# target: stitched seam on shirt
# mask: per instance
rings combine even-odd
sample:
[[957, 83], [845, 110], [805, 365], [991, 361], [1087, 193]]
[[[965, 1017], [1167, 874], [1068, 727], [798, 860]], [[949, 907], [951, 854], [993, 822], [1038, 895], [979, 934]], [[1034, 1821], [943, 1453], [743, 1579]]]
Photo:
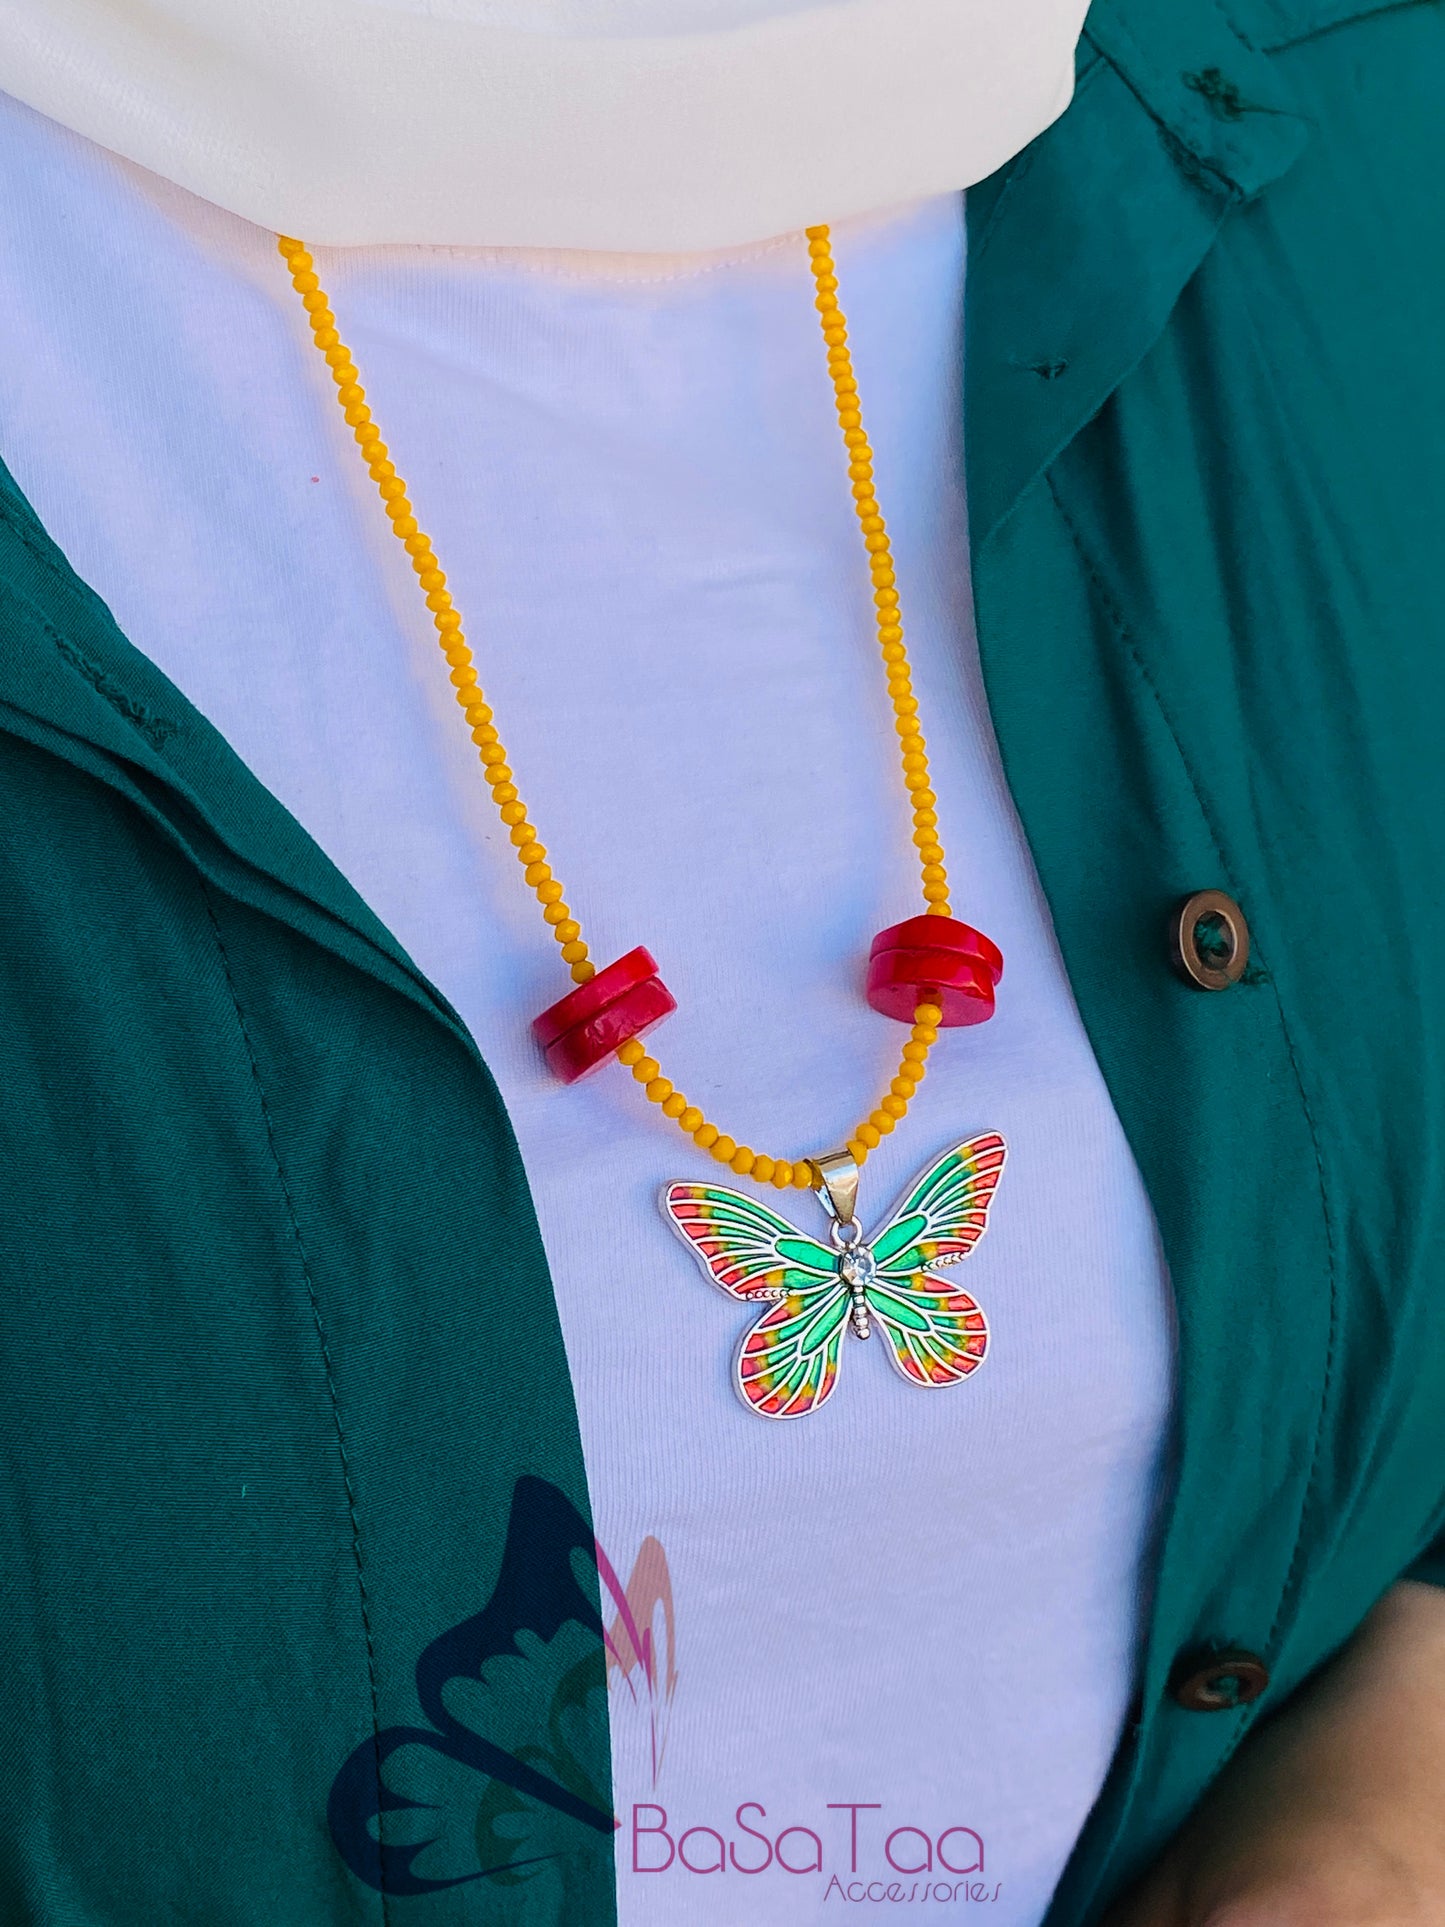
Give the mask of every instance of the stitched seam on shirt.
[[113, 626], [113, 616], [96, 592], [71, 570], [53, 541], [33, 517], [19, 513], [7, 496], [0, 494], [0, 519], [63, 593], [78, 594], [94, 606], [94, 613]]
[[[323, 1367], [351, 1530], [351, 1546], [356, 1572], [359, 1607], [364, 1635], [378, 1793], [381, 1789], [380, 1717], [375, 1644], [371, 1621], [358, 1509], [328, 1338], [292, 1191], [285, 1172], [253, 1042], [234, 979], [226, 946], [207, 884], [201, 878], [200, 888], [215, 938], [265, 1126], [269, 1155], [274, 1168], [312, 1315]], [[384, 1848], [380, 1857], [382, 1918], [389, 1925], [391, 1917], [386, 1886], [386, 1863]]]
[[[975, 247], [971, 246], [968, 263], [970, 271], [981, 263], [998, 227], [1007, 205], [1017, 187], [1027, 179], [1035, 164], [1043, 144], [1043, 136], [1039, 136], [1025, 151], [1002, 188]], [[1087, 95], [1098, 76], [1113, 65], [1092, 40], [1097, 56], [1077, 82], [1067, 113], [1072, 113], [1079, 102]]]
[[[660, 271], [608, 274], [605, 270], [591, 271], [550, 262], [542, 264], [530, 257], [551, 250], [476, 248], [460, 244], [424, 243], [406, 244], [418, 254], [444, 258], [486, 256], [485, 265], [520, 278], [604, 286], [610, 290], [687, 284], [746, 265], [787, 257], [795, 263], [806, 258], [805, 230], [795, 230], [750, 246], [703, 252], [709, 257], [691, 266], [680, 266]], [[558, 254], [576, 253], [605, 254], [614, 250], [555, 250]], [[637, 259], [648, 251], [619, 250], [629, 259]], [[876, 215], [866, 213], [854, 218], [882, 225]], [[506, 258], [520, 251], [530, 258], [520, 261]], [[314, 251], [323, 254], [329, 251], [319, 244]]]
[[1262, 51], [1271, 54], [1284, 52], [1345, 29], [1362, 26], [1368, 21], [1409, 10], [1422, 5], [1438, 5], [1440, 0], [1393, 0], [1393, 4], [1364, 6], [1359, 12], [1305, 30], [1277, 41], [1262, 42]]
[[[1224, 165], [1207, 154], [1200, 152], [1198, 145], [1157, 108], [1147, 93], [1101, 49], [1103, 55], [1160, 130], [1165, 140], [1188, 155], [1193, 168], [1221, 193], [1235, 200], [1243, 199], [1243, 191]], [[1126, 43], [1136, 56], [1143, 73], [1152, 75], [1154, 70], [1147, 54], [1135, 36], [1122, 19], [1115, 17], [1112, 22], [1113, 31]], [[1215, 7], [1217, 15], [1242, 47], [1248, 46], [1221, 10]]]
[[[1317, 1483], [1325, 1425], [1332, 1390], [1339, 1326], [1339, 1286], [1337, 1245], [1322, 1152], [1322, 1140], [1308, 1095], [1292, 1032], [1273, 972], [1268, 981], [1310, 1138], [1318, 1185], [1328, 1264], [1330, 1295], [1329, 1327], [1320, 1400], [1313, 1431], [1309, 1467], [1294, 1547], [1266, 1642], [1266, 1650], [1272, 1652], [1285, 1609], [1291, 1597], [1302, 1556]], [[1081, 564], [1129, 658], [1154, 703], [1180, 761], [1226, 877], [1230, 869], [1220, 835], [1183, 743], [1159, 690], [1135, 644], [1122, 613], [1088, 555], [1080, 533], [1062, 502], [1051, 474], [1046, 479], [1052, 499]], [[1230, 1754], [1243, 1736], [1243, 1728], [1229, 1749]]]
[[150, 708], [112, 679], [104, 667], [85, 654], [73, 641], [54, 626], [34, 604], [17, 596], [15, 600], [21, 603], [25, 621], [40, 631], [76, 672], [158, 751], [179, 731], [179, 725]]
[[67, 639], [51, 633], [60, 654], [124, 720], [133, 726], [158, 750], [176, 733], [176, 726], [130, 694], [115, 681], [104, 668]]

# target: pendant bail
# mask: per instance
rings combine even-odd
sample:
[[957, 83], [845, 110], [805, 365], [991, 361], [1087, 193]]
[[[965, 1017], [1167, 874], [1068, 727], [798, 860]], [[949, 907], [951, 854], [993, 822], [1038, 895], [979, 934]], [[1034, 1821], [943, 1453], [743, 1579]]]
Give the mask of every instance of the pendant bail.
[[845, 1149], [814, 1158], [822, 1182], [815, 1188], [824, 1207], [839, 1225], [850, 1225], [856, 1223], [856, 1207], [861, 1170], [852, 1155]]

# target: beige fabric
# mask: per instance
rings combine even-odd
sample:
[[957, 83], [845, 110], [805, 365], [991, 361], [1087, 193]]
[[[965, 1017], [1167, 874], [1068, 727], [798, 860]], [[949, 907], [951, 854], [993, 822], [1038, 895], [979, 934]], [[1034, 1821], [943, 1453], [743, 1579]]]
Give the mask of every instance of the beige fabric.
[[635, 250], [722, 248], [974, 183], [1027, 143], [1067, 105], [1084, 0], [508, 0], [0, 0], [0, 87], [112, 150], [255, 222], [333, 244], [385, 242]]

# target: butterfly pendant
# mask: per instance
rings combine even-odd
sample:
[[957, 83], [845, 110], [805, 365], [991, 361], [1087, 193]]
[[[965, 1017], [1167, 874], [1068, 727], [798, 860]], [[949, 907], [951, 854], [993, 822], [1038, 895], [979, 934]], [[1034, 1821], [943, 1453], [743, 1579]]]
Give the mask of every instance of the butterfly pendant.
[[977, 1371], [990, 1341], [985, 1316], [971, 1295], [930, 1275], [933, 1270], [965, 1259], [981, 1239], [1006, 1157], [1005, 1140], [988, 1132], [953, 1146], [917, 1180], [877, 1236], [865, 1242], [857, 1224], [832, 1223], [828, 1246], [805, 1235], [758, 1200], [722, 1186], [682, 1181], [667, 1186], [662, 1195], [664, 1213], [713, 1281], [736, 1300], [767, 1306], [744, 1336], [734, 1361], [733, 1383], [746, 1405], [764, 1418], [795, 1419], [819, 1410], [836, 1388], [845, 1335], [867, 1339], [875, 1319], [883, 1331], [893, 1363], [908, 1383], [928, 1389], [956, 1384]]

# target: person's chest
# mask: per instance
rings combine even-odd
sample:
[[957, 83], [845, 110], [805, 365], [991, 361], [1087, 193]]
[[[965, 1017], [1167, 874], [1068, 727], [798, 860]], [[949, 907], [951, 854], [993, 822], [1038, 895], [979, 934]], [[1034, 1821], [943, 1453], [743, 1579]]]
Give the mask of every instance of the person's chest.
[[[37, 155], [72, 238], [43, 275], [13, 280], [9, 320], [27, 339], [12, 459], [38, 510], [122, 624], [301, 821], [463, 1015], [500, 1084], [521, 1145], [558, 1296], [600, 1542], [618, 1581], [612, 1707], [624, 1920], [735, 1918], [732, 1883], [702, 1877], [717, 1855], [748, 1882], [749, 1919], [796, 1922], [830, 1875], [921, 1866], [916, 1836], [972, 1828], [1007, 1896], [994, 1918], [1036, 1920], [1109, 1762], [1133, 1672], [1139, 1577], [1170, 1393], [1167, 1291], [1147, 1203], [1078, 1020], [994, 748], [973, 648], [961, 462], [962, 208], [945, 201], [840, 236], [840, 269], [959, 905], [1006, 953], [999, 1016], [944, 1040], [909, 1117], [868, 1166], [863, 1217], [875, 1225], [900, 1188], [951, 1142], [994, 1128], [1011, 1149], [989, 1236], [967, 1268], [993, 1337], [978, 1383], [922, 1394], [888, 1370], [882, 1344], [847, 1344], [838, 1396], [806, 1424], [762, 1425], [733, 1395], [728, 1362], [751, 1315], [706, 1286], [656, 1209], [663, 1184], [716, 1171], [614, 1073], [565, 1090], [548, 1079], [527, 1026], [559, 992], [551, 945], [493, 814], [420, 601], [335, 415], [268, 237], [158, 186], [109, 203], [77, 191], [69, 148]], [[739, 260], [603, 276], [451, 254], [317, 256], [377, 416], [463, 610], [524, 797], [600, 957], [647, 943], [682, 1008], [656, 1040], [670, 1076], [740, 1139], [782, 1155], [826, 1150], [875, 1101], [897, 1041], [859, 993], [868, 937], [913, 909], [911, 831], [803, 254], [782, 244]], [[654, 1667], [618, 1631], [632, 1612], [661, 1642]], [[966, 1834], [932, 1871], [977, 1871]], [[781, 1204], [813, 1231], [811, 1198]]]

